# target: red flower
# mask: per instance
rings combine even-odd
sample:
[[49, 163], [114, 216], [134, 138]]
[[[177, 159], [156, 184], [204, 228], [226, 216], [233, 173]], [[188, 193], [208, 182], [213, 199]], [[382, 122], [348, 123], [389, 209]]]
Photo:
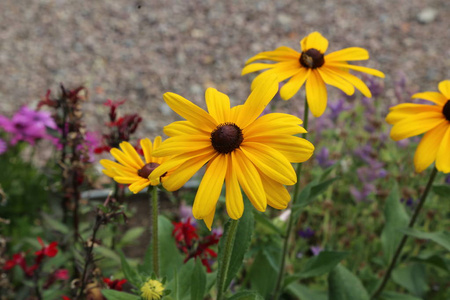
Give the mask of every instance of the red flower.
[[112, 280], [109, 278], [103, 278], [104, 283], [105, 283], [108, 285], [109, 289], [117, 290], [118, 291], [122, 291], [122, 285], [126, 283], [127, 281], [126, 279], [118, 280], [119, 279], [113, 280]]
[[5, 270], [9, 270], [13, 268], [14, 266], [18, 265], [22, 267], [22, 269], [24, 269], [26, 268], [26, 264], [24, 255], [21, 253], [16, 253], [18, 254], [14, 254], [11, 260], [7, 260], [3, 268]]
[[[37, 238], [42, 247], [42, 249], [34, 253], [39, 257], [42, 256], [54, 257], [58, 252], [57, 246], [57, 242], [52, 242], [47, 246], [45, 246], [45, 245], [40, 237]], [[37, 258], [36, 258], [37, 260], [39, 259]]]
[[190, 223], [192, 218], [188, 217], [186, 222], [173, 222], [174, 228], [172, 234], [175, 238], [176, 241], [179, 248], [183, 248], [185, 246], [189, 248], [192, 246], [192, 242], [193, 238], [198, 240], [199, 238], [196, 232], [196, 228]]

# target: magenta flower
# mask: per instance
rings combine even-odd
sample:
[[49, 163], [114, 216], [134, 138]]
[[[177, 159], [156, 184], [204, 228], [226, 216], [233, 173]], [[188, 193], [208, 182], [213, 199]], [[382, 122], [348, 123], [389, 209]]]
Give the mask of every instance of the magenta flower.
[[7, 148], [7, 144], [4, 140], [0, 139], [0, 155], [6, 152], [8, 147]]

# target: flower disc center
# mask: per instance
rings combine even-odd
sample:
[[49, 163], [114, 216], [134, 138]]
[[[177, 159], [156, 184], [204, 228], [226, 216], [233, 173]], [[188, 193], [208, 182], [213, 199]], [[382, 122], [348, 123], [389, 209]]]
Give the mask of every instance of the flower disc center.
[[449, 121], [450, 121], [450, 98], [448, 101], [447, 99], [447, 103], [444, 106], [442, 112], [445, 118]]
[[151, 174], [153, 170], [157, 168], [160, 165], [157, 163], [149, 163], [145, 165], [140, 169], [138, 171], [138, 175], [141, 177], [148, 179], [149, 175]]
[[211, 134], [211, 141], [212, 145], [216, 151], [226, 154], [231, 152], [240, 146], [243, 140], [243, 136], [242, 131], [236, 124], [232, 123], [225, 123], [217, 126], [217, 127]]
[[303, 67], [313, 69], [321, 67], [324, 63], [324, 55], [317, 50], [317, 49], [312, 48], [305, 51], [307, 52], [302, 52], [299, 61], [300, 63]]

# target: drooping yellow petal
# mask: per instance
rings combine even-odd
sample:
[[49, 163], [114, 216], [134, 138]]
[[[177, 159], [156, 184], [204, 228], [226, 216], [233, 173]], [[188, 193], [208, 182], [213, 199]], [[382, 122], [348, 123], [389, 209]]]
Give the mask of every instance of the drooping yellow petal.
[[330, 69], [325, 68], [327, 67], [321, 67], [323, 68], [318, 68], [317, 70], [324, 81], [326, 83], [335, 87], [339, 89], [348, 95], [350, 95], [354, 94], [354, 89], [353, 85], [335, 73]]
[[438, 113], [442, 111], [441, 107], [433, 105], [420, 104], [410, 103], [403, 103], [390, 108], [390, 111], [386, 118], [386, 122], [390, 124], [394, 124], [404, 119], [427, 111], [434, 112]]
[[271, 179], [267, 176], [263, 174], [260, 174], [267, 197], [267, 201], [268, 205], [274, 208], [279, 209], [285, 209], [290, 201], [291, 197], [289, 193], [285, 187], [281, 184]]
[[385, 77], [384, 73], [375, 69], [366, 67], [353, 65], [345, 63], [335, 62], [330, 62], [326, 64], [328, 65], [326, 66], [338, 67], [346, 69], [350, 69], [361, 72], [373, 75], [378, 77], [383, 78]]
[[299, 69], [298, 73], [294, 76], [285, 84], [284, 84], [280, 90], [280, 97], [284, 100], [288, 100], [294, 96], [302, 86], [310, 74], [312, 70], [301, 67], [303, 68], [299, 68]]
[[171, 137], [181, 135], [199, 135], [208, 134], [208, 131], [198, 127], [189, 121], [176, 121], [164, 127], [164, 130], [163, 130], [165, 134]]
[[445, 81], [441, 81], [438, 86], [439, 91], [442, 93], [447, 100], [450, 100], [450, 80], [443, 80]]
[[317, 71], [313, 70], [310, 75], [306, 83], [306, 96], [308, 104], [312, 114], [316, 117], [320, 117], [326, 109], [327, 103], [327, 92], [325, 84], [323, 80]]
[[288, 65], [283, 67], [279, 67], [277, 66], [269, 70], [267, 70], [256, 76], [251, 85], [251, 90], [254, 90], [255, 88], [263, 83], [267, 76], [276, 76], [279, 83], [291, 77], [296, 75], [301, 69], [300, 65], [298, 61], [290, 61]]
[[230, 158], [228, 161], [228, 166], [225, 181], [226, 179], [226, 206], [227, 212], [232, 219], [239, 219], [242, 215], [244, 210], [244, 206], [242, 194], [237, 177], [236, 172], [233, 168], [232, 160]]
[[445, 96], [442, 94], [438, 92], [423, 92], [421, 93], [417, 93], [413, 95], [412, 96], [413, 99], [421, 99], [430, 101], [441, 106], [445, 104], [447, 100]]
[[259, 211], [265, 211], [267, 204], [266, 196], [264, 190], [260, 176], [258, 171], [251, 161], [247, 159], [247, 158], [239, 148], [231, 153], [232, 157], [233, 170], [235, 170], [239, 183], [245, 193], [255, 208]]
[[137, 175], [127, 177], [123, 176], [115, 176], [114, 179], [117, 182], [121, 184], [131, 184], [135, 182], [144, 180], [147, 181], [146, 179], [141, 177], [136, 174]]
[[260, 143], [244, 142], [240, 148], [248, 159], [264, 174], [268, 175], [274, 180], [282, 184], [289, 185], [294, 185], [297, 179], [295, 171], [290, 163], [286, 157], [276, 150], [266, 145]]
[[114, 169], [104, 169], [102, 170], [103, 174], [104, 174], [109, 177], [114, 178], [114, 177], [119, 175], [118, 174]]
[[254, 56], [248, 60], [246, 62], [246, 66], [247, 65], [257, 60], [262, 60], [281, 61], [285, 61], [290, 60], [297, 59], [300, 57], [300, 53], [299, 53], [293, 49], [288, 47], [282, 46], [273, 51], [270, 51], [262, 52]]
[[246, 65], [243, 69], [241, 73], [241, 75], [245, 75], [250, 73], [266, 69], [270, 69], [274, 67], [275, 65], [276, 64], [266, 63], [251, 63], [253, 64]]
[[131, 167], [125, 166], [110, 160], [105, 159], [101, 159], [103, 160], [100, 160], [100, 163], [105, 169], [113, 171], [115, 173], [119, 172], [131, 175], [133, 175], [137, 174], [137, 169]]
[[264, 109], [267, 105], [273, 98], [278, 91], [278, 82], [276, 76], [268, 76], [264, 82], [260, 85], [255, 88], [251, 93], [237, 116], [236, 124], [242, 129], [252, 122], [262, 113]]
[[204, 110], [188, 100], [176, 94], [168, 92], [163, 95], [165, 101], [170, 108], [178, 114], [187, 120], [191, 122], [197, 126], [201, 128], [207, 128], [211, 130], [215, 128], [218, 125], [212, 116], [211, 116]]
[[133, 169], [137, 170], [141, 168], [141, 166], [134, 161], [129, 157], [123, 153], [123, 152], [116, 148], [114, 148], [110, 150], [111, 155], [121, 164], [129, 167]]
[[373, 97], [372, 96], [371, 92], [365, 83], [359, 78], [350, 73], [339, 68], [326, 66], [327, 69], [332, 71], [337, 75], [348, 81], [348, 82], [356, 87], [365, 97], [369, 98]]
[[224, 123], [229, 121], [230, 109], [230, 101], [227, 95], [220, 92], [213, 88], [208, 88], [206, 91], [205, 96], [207, 107], [210, 114], [219, 124]]
[[303, 39], [302, 40], [300, 44], [302, 49], [302, 51], [306, 51], [310, 49], [315, 49], [319, 51], [320, 53], [324, 54], [326, 51], [328, 47], [328, 40], [323, 37], [319, 32], [313, 32]]
[[438, 126], [425, 133], [420, 142], [415, 153], [414, 158], [414, 163], [416, 172], [420, 173], [424, 170], [435, 161], [438, 151], [440, 145], [443, 139], [445, 133], [449, 127], [447, 123], [443, 123]]
[[146, 187], [150, 185], [150, 181], [146, 179], [142, 179], [144, 180], [137, 181], [133, 183], [129, 186], [129, 190], [135, 194], [139, 192]]
[[145, 165], [144, 164], [141, 158], [135, 149], [130, 143], [126, 142], [123, 142], [119, 145], [125, 155], [133, 161], [133, 165], [138, 166], [139, 169], [143, 167]]
[[437, 153], [436, 160], [436, 169], [444, 173], [450, 173], [450, 126], [448, 121], [446, 121], [447, 123], [447, 128], [446, 133], [442, 136], [442, 140]]
[[334, 61], [354, 61], [365, 60], [369, 59], [369, 54], [367, 50], [359, 47], [350, 47], [327, 54], [324, 58], [326, 63]]
[[[212, 153], [194, 158], [186, 161], [177, 168], [174, 172], [163, 184], [166, 189], [170, 191], [174, 191], [179, 189], [204, 165], [211, 159], [217, 155], [216, 153]], [[156, 171], [159, 167], [152, 172], [152, 173]], [[152, 177], [149, 178], [152, 179]]]
[[193, 208], [193, 216], [197, 219], [203, 219], [210, 214], [213, 209], [214, 211], [219, 197], [221, 193], [227, 169], [228, 163], [228, 155], [219, 155], [211, 159], [209, 162], [205, 173], [199, 187], [194, 201]]
[[444, 122], [448, 122], [442, 117], [442, 113], [430, 112], [424, 112], [404, 119], [398, 122], [392, 127], [390, 135], [393, 140], [397, 141], [403, 139], [421, 134], [428, 131]]
[[152, 145], [151, 141], [147, 138], [140, 140], [140, 144], [144, 154], [145, 161], [146, 163], [150, 163], [152, 158]]
[[202, 220], [206, 223], [205, 224], [210, 231], [211, 229], [215, 213], [215, 209], [213, 209], [211, 213]]

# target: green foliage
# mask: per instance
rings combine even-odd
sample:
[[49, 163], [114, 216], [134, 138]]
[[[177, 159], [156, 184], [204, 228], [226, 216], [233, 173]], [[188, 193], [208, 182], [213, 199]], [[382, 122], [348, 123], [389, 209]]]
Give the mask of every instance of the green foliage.
[[329, 300], [368, 300], [370, 299], [369, 295], [359, 279], [346, 268], [340, 264], [336, 266], [336, 267], [329, 275], [328, 279], [329, 289]]
[[417, 230], [408, 228], [400, 230], [404, 233], [410, 236], [420, 239], [432, 240], [434, 242], [440, 245], [446, 249], [446, 250], [450, 251], [450, 233], [442, 231], [443, 232], [424, 232]]
[[132, 294], [114, 290], [108, 289], [103, 289], [102, 292], [103, 296], [107, 298], [105, 299], [112, 300], [141, 300], [141, 297]]
[[322, 251], [316, 256], [308, 260], [305, 266], [302, 271], [296, 274], [300, 278], [307, 278], [320, 276], [329, 272], [334, 269], [336, 265], [346, 257], [350, 253], [346, 252]]
[[426, 276], [426, 270], [423, 264], [414, 263], [403, 267], [399, 267], [394, 270], [392, 274], [392, 278], [394, 282], [408, 290], [409, 292], [418, 297], [422, 298], [425, 294], [429, 288], [427, 283]]

